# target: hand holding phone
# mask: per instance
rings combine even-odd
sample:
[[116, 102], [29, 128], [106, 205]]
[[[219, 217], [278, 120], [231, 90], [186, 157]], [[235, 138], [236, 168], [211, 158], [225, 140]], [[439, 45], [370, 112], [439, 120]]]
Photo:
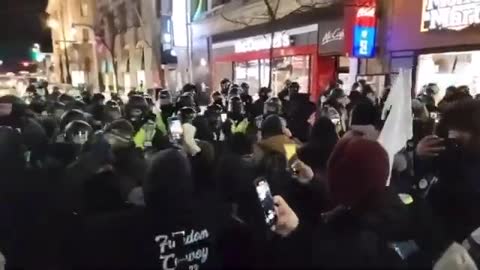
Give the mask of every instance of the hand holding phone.
[[442, 152], [446, 150], [446, 148], [444, 144], [443, 145], [444, 139], [440, 138], [439, 137], [434, 135], [429, 135], [431, 136], [427, 136], [421, 140], [418, 144], [416, 148], [416, 154], [421, 158], [427, 158], [436, 157]]
[[302, 184], [308, 184], [314, 177], [314, 173], [312, 169], [307, 165], [300, 160], [298, 159], [292, 163], [291, 168], [290, 168], [293, 174], [294, 178], [295, 178]]
[[277, 222], [272, 230], [281, 236], [286, 237], [296, 230], [299, 225], [299, 219], [296, 214], [285, 201], [281, 196], [274, 196], [275, 209], [277, 214]]
[[276, 213], [274, 200], [271, 192], [269, 184], [265, 178], [257, 178], [254, 182], [259, 201], [263, 210], [265, 221], [268, 227], [272, 228], [276, 224], [277, 220], [277, 215]]

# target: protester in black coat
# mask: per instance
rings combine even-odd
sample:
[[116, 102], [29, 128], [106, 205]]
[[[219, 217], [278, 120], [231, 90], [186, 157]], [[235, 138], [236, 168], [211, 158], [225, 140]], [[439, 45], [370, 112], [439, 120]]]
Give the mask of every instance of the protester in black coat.
[[287, 113], [287, 124], [294, 137], [303, 142], [307, 142], [309, 131], [310, 125], [308, 122], [309, 117], [315, 112], [316, 108], [315, 104], [310, 101], [308, 94], [295, 94], [290, 96], [289, 109]]
[[218, 217], [217, 205], [196, 199], [190, 165], [186, 154], [174, 149], [160, 152], [154, 156], [143, 187], [145, 196], [146, 208], [135, 208], [107, 215], [90, 217], [85, 222], [77, 243], [76, 254], [74, 261], [77, 267], [91, 268], [136, 269], [168, 269], [177, 267], [194, 267], [199, 269], [219, 267], [215, 243], [218, 230], [223, 224], [222, 219]]
[[300, 148], [298, 152], [299, 158], [313, 169], [316, 174], [321, 174], [326, 175], [326, 169], [328, 160], [339, 138], [334, 125], [330, 119], [326, 117], [319, 117], [314, 124], [310, 132], [310, 137], [307, 143]]
[[417, 146], [416, 151], [418, 158], [416, 164], [416, 173], [420, 176], [431, 174], [437, 176], [438, 182], [431, 188], [427, 198], [431, 203], [435, 216], [439, 218], [438, 226], [444, 229], [447, 245], [451, 241], [461, 241], [480, 224], [480, 220], [477, 210], [480, 206], [479, 194], [480, 186], [478, 179], [480, 164], [479, 130], [480, 126], [474, 116], [480, 112], [480, 102], [471, 100], [459, 102], [445, 111], [439, 124], [443, 131], [440, 136], [448, 135], [448, 139], [434, 136], [428, 136], [421, 140]]
[[7, 260], [7, 269], [35, 269], [39, 267], [52, 268], [58, 263], [56, 249], [57, 240], [54, 236], [55, 228], [55, 221], [52, 210], [54, 203], [52, 199], [56, 189], [57, 182], [44, 171], [37, 168], [28, 167], [25, 159], [27, 150], [22, 136], [17, 130], [7, 127], [0, 127], [0, 169], [1, 173], [0, 182], [0, 249]]
[[263, 87], [259, 89], [258, 93], [259, 99], [254, 102], [252, 106], [252, 117], [254, 118], [260, 116], [264, 114], [264, 106], [265, 102], [269, 99], [270, 94], [272, 91], [272, 90], [266, 87]]
[[[396, 235], [398, 224], [403, 222], [397, 211], [390, 209], [386, 210], [391, 203], [384, 203], [387, 196], [385, 185], [389, 175], [389, 161], [388, 156], [383, 147], [376, 142], [356, 137], [352, 137], [340, 141], [336, 147], [330, 159], [328, 167], [328, 181], [333, 201], [338, 205], [336, 209], [323, 215], [323, 226], [312, 228], [308, 222], [292, 222], [295, 218], [291, 215], [291, 211], [283, 206], [280, 200], [276, 198], [277, 205], [281, 207], [278, 211], [279, 215], [277, 227], [277, 232], [283, 236], [291, 234], [285, 243], [289, 244], [289, 249], [297, 251], [292, 258], [301, 259], [298, 265], [321, 268], [394, 268], [405, 264], [393, 248], [396, 241], [402, 241], [401, 236]], [[296, 248], [306, 247], [301, 253]], [[286, 227], [296, 228], [296, 230], [285, 230]], [[302, 261], [308, 262], [303, 265]]]

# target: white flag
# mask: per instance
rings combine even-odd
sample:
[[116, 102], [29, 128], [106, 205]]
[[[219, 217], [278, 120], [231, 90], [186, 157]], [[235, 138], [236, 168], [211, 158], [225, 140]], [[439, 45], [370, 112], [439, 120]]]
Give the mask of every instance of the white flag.
[[[412, 111], [411, 88], [411, 70], [400, 70], [399, 75], [392, 87], [384, 107], [383, 115], [385, 116], [388, 111], [388, 115], [378, 140], [381, 145], [385, 148], [389, 156], [390, 164], [390, 174], [393, 166], [394, 156], [406, 146], [407, 141], [413, 137], [413, 120]], [[390, 183], [390, 179], [387, 184], [388, 186]]]

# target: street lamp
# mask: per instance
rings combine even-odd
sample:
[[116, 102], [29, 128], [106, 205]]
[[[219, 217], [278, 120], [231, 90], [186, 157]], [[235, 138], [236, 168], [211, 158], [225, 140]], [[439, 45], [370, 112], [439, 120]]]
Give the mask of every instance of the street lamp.
[[0, 66], [4, 65], [3, 64], [3, 60], [0, 60]]

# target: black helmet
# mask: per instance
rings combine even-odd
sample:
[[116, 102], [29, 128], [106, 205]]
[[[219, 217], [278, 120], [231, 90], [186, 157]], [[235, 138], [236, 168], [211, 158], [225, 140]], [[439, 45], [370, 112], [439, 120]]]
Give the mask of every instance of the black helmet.
[[123, 106], [123, 101], [121, 97], [120, 97], [118, 93], [112, 93], [111, 96], [111, 101], [114, 101], [118, 103], [118, 105]]
[[59, 101], [56, 101], [52, 104], [51, 109], [52, 107], [52, 112], [53, 114], [54, 110], [66, 110], [66, 105], [63, 103]]
[[115, 108], [119, 107], [118, 108], [120, 107], [118, 103], [117, 102], [113, 100], [110, 100], [106, 102], [105, 105], [107, 107], [111, 108]]
[[92, 99], [91, 93], [88, 91], [84, 91], [82, 92], [81, 93], [81, 97], [82, 101], [86, 103], [87, 104], [91, 102], [91, 97]]
[[231, 98], [235, 96], [239, 96], [241, 91], [238, 87], [232, 87], [229, 92], [228, 94], [229, 98]]
[[83, 112], [79, 110], [72, 110], [65, 112], [61, 118], [60, 123], [60, 128], [63, 132], [64, 131], [67, 125], [72, 122], [78, 120], [87, 122], [87, 120]]
[[147, 95], [143, 96], [145, 97], [145, 101], [146, 100], [149, 107], [150, 108], [154, 107], [155, 106], [155, 102], [153, 100], [151, 96]]
[[221, 80], [220, 84], [228, 84], [226, 83], [230, 84], [231, 82], [229, 79], [225, 78]]
[[187, 93], [183, 93], [179, 98], [177, 102], [177, 107], [183, 108], [184, 107], [194, 107], [196, 106], [193, 94], [188, 92]]
[[105, 113], [112, 118], [114, 118], [110, 120], [115, 120], [122, 117], [122, 113], [121, 109], [117, 102], [110, 100], [105, 105]]
[[221, 84], [221, 91], [222, 95], [228, 95], [229, 90], [231, 86], [231, 81], [228, 79], [223, 79], [220, 84]]
[[41, 114], [42, 112], [46, 110], [46, 103], [44, 99], [42, 97], [38, 96], [34, 96], [29, 105], [29, 107], [34, 113]]
[[91, 102], [95, 104], [103, 104], [105, 100], [105, 96], [103, 94], [99, 93], [95, 93], [92, 97]]
[[20, 123], [19, 118], [26, 115], [27, 107], [26, 103], [20, 98], [13, 95], [8, 95], [0, 97], [0, 126], [4, 125], [7, 126], [11, 126], [17, 128], [21, 127]]
[[125, 113], [128, 119], [132, 121], [137, 121], [141, 119], [145, 116], [149, 109], [148, 104], [146, 100], [143, 96], [138, 95], [134, 95], [130, 97], [128, 102], [125, 107]]
[[179, 113], [180, 117], [180, 118], [183, 124], [184, 123], [191, 122], [195, 117], [196, 116], [196, 112], [194, 108], [190, 107], [184, 107], [182, 108], [181, 108]]
[[31, 85], [28, 86], [25, 91], [27, 95], [28, 94], [33, 95], [37, 93], [37, 90], [35, 86], [31, 84]]
[[160, 105], [167, 105], [172, 104], [172, 96], [170, 92], [171, 91], [166, 90], [162, 90], [159, 95]]
[[126, 105], [126, 109], [127, 111], [130, 109], [139, 109], [145, 112], [148, 110], [148, 104], [146, 100], [143, 96], [138, 95], [134, 95], [130, 97], [129, 100]]
[[127, 146], [131, 144], [135, 131], [133, 126], [128, 120], [122, 119], [118, 119], [106, 126], [104, 132], [104, 136], [109, 143], [115, 148], [120, 147]]
[[196, 93], [197, 91], [196, 86], [193, 84], [189, 83], [185, 85], [184, 85], [182, 89], [182, 93]]
[[266, 100], [270, 95], [270, 94], [272, 91], [270, 88], [266, 87], [261, 87], [258, 92], [259, 97], [265, 101], [266, 101]]
[[235, 97], [230, 98], [228, 106], [228, 112], [235, 113], [240, 113], [240, 114], [244, 112], [243, 103], [240, 97], [236, 96], [233, 96]]
[[220, 115], [223, 111], [223, 109], [220, 105], [216, 104], [213, 104], [208, 106], [205, 112], [205, 115], [210, 114], [216, 114]]
[[212, 98], [214, 101], [219, 99], [223, 99], [223, 98], [222, 94], [218, 91], [216, 91], [212, 93]]
[[264, 114], [266, 115], [275, 114], [279, 115], [282, 114], [282, 104], [281, 100], [277, 97], [271, 97], [265, 102], [264, 109]]
[[171, 94], [169, 90], [163, 90], [160, 92], [159, 99], [171, 99]]
[[58, 100], [59, 102], [63, 103], [68, 106], [69, 104], [74, 102], [75, 100], [75, 98], [67, 94], [64, 94], [60, 95], [60, 96]]
[[65, 131], [65, 142], [69, 143], [82, 145], [85, 144], [93, 133], [93, 129], [86, 121], [76, 120], [71, 122], [66, 126]]
[[300, 88], [300, 86], [298, 82], [292, 82], [288, 87], [290, 95], [291, 94], [297, 94], [299, 92]]
[[54, 103], [49, 106], [47, 110], [48, 114], [53, 115], [54, 115], [60, 119], [63, 115], [66, 109], [66, 105], [58, 101], [55, 101]]
[[72, 104], [72, 109], [78, 110], [85, 111], [87, 105], [84, 101], [80, 100], [75, 100]]

